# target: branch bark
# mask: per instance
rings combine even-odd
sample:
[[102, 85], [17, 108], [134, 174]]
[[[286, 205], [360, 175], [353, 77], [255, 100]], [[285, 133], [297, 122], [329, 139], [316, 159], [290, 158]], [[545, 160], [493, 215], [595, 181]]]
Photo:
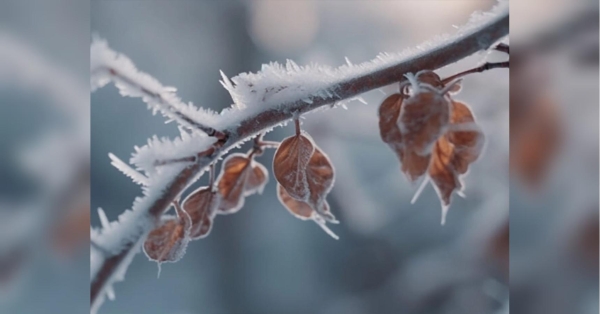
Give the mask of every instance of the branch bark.
[[[287, 110], [280, 110], [276, 107], [256, 114], [242, 121], [237, 127], [229, 129], [234, 131], [221, 131], [225, 136], [219, 137], [217, 142], [206, 151], [198, 153], [196, 162], [183, 169], [164, 189], [164, 194], [144, 210], [157, 221], [179, 195], [192, 183], [199, 173], [217, 161], [219, 157], [242, 142], [298, 115], [312, 111], [329, 104], [354, 97], [365, 92], [405, 80], [404, 73], [415, 73], [423, 69], [435, 70], [460, 60], [482, 50], [487, 49], [493, 44], [508, 34], [509, 26], [509, 16], [507, 12], [455, 39], [440, 46], [394, 65], [363, 76], [353, 78], [336, 85], [334, 95], [326, 98], [312, 97], [312, 104], [300, 99], [288, 104], [280, 104]], [[91, 281], [91, 307], [96, 307], [101, 299], [105, 290], [112, 282], [116, 273], [138, 249], [143, 239], [150, 230], [141, 230], [136, 239], [129, 242], [121, 252], [105, 259]]]

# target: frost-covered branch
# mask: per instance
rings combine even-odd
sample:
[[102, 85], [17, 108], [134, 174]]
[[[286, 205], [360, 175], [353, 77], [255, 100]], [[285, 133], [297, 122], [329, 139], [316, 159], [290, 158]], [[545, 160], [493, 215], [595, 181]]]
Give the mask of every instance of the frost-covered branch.
[[214, 113], [203, 109], [199, 109], [191, 103], [185, 104], [175, 95], [176, 89], [172, 87], [164, 86], [151, 76], [145, 73], [138, 71], [129, 58], [108, 48], [106, 41], [95, 39], [92, 44], [90, 54], [91, 72], [91, 86], [92, 92], [112, 81], [123, 96], [141, 97], [154, 112], [159, 111], [166, 117], [176, 121], [193, 130], [200, 130], [211, 136], [219, 138], [225, 136], [210, 125], [209, 120]]
[[[228, 151], [253, 138], [299, 115], [325, 108], [329, 105], [342, 105], [352, 100], [361, 100], [360, 94], [405, 80], [404, 74], [417, 72], [424, 69], [435, 70], [460, 60], [482, 50], [487, 49], [508, 34], [508, 7], [504, 2], [490, 12], [474, 16], [469, 23], [452, 36], [445, 36], [399, 54], [381, 54], [375, 60], [355, 65], [349, 64], [336, 68], [312, 65], [302, 67], [289, 60], [285, 66], [275, 63], [264, 65], [261, 71], [256, 73], [243, 73], [229, 80], [224, 74], [222, 84], [231, 94], [234, 104], [220, 114], [185, 105], [167, 88], [146, 74], [138, 72], [129, 59], [114, 52], [103, 41], [92, 43], [92, 88], [98, 88], [113, 80], [123, 95], [141, 97], [150, 106], [189, 129], [192, 133], [182, 130], [181, 137], [174, 141], [154, 139], [146, 146], [137, 149], [131, 161], [138, 169], [145, 172], [144, 196], [135, 200], [133, 208], [120, 216], [118, 220], [107, 225], [101, 230], [92, 230], [92, 241], [110, 255], [103, 254], [95, 249], [91, 264], [91, 297], [92, 309], [97, 309], [105, 295], [112, 295], [112, 284], [122, 278], [128, 266], [149, 232], [160, 218], [188, 186]], [[131, 176], [141, 177], [119, 163], [119, 168]], [[184, 162], [168, 162], [178, 160]]]

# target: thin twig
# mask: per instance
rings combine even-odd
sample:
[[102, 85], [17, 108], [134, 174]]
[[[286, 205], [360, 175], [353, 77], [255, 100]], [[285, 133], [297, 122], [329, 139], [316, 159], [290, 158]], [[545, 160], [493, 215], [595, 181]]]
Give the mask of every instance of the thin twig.
[[299, 136], [301, 133], [301, 131], [299, 117], [295, 117], [294, 119], [295, 131], [296, 136]]
[[215, 137], [218, 139], [226, 139], [227, 134], [208, 126], [203, 125], [175, 109], [175, 106], [170, 103], [159, 93], [155, 93], [140, 85], [130, 78], [119, 71], [113, 68], [107, 68], [108, 72], [113, 76], [123, 81], [127, 84], [133, 86], [137, 86], [146, 96], [154, 99], [158, 103], [164, 106], [168, 112], [174, 116], [187, 124], [191, 127], [202, 131], [206, 133], [207, 135]]
[[257, 144], [261, 147], [264, 148], [275, 148], [279, 147], [280, 143], [275, 141], [261, 141]]
[[475, 68], [458, 73], [442, 80], [442, 84], [447, 84], [458, 78], [462, 77], [469, 74], [485, 72], [485, 71], [497, 68], [508, 68], [509, 66], [509, 61], [504, 62], [490, 63], [488, 62]]
[[506, 54], [510, 54], [510, 52], [509, 45], [502, 43], [500, 43], [494, 47], [494, 51], [495, 50], [506, 53]]
[[214, 163], [210, 165], [209, 174], [209, 186], [211, 189], [212, 190], [214, 189], [215, 177], [215, 165]]
[[[368, 91], [405, 80], [404, 73], [414, 73], [424, 69], [434, 70], [458, 61], [478, 51], [488, 49], [492, 44], [508, 34], [508, 24], [509, 16], [507, 12], [487, 23], [462, 35], [452, 42], [448, 42], [427, 52], [408, 59], [386, 68], [357, 77], [352, 78], [335, 86], [335, 95], [323, 98], [315, 96], [311, 98], [309, 103], [301, 99], [280, 105], [288, 110], [272, 108], [249, 117], [240, 123], [229, 133], [214, 144], [209, 150], [202, 152], [196, 162], [186, 167], [170, 182], [164, 187], [164, 194], [151, 203], [145, 210], [149, 215], [158, 219], [178, 196], [194, 181], [199, 173], [218, 160], [221, 156], [247, 139], [257, 135], [301, 114], [306, 113], [338, 101], [351, 98]], [[149, 230], [141, 230], [137, 236], [129, 240], [121, 252], [105, 259], [91, 281], [91, 302], [93, 306], [99, 301], [107, 285], [111, 284], [114, 277], [121, 265], [126, 262], [130, 254], [134, 254]]]

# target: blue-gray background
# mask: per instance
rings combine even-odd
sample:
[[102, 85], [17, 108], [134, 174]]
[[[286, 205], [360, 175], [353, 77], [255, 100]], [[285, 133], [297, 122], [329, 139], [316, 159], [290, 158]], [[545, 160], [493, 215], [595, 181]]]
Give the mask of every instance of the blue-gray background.
[[[422, 283], [436, 282], [436, 271], [452, 272], [453, 254], [448, 254], [448, 261], [425, 271], [409, 291], [403, 291], [404, 273], [419, 255], [449, 247], [469, 226], [469, 217], [490, 207], [507, 213], [508, 77], [508, 70], [498, 70], [465, 80], [464, 92], [459, 97], [472, 105], [489, 137], [487, 151], [467, 179], [466, 200], [455, 197], [446, 226], [440, 226], [440, 206], [434, 190], [429, 186], [415, 205], [410, 205], [410, 199], [416, 188], [406, 183], [393, 153], [380, 141], [377, 126], [377, 106], [384, 96], [376, 91], [365, 95], [369, 105], [351, 104], [348, 110], [338, 109], [306, 116], [304, 127], [330, 156], [337, 171], [337, 180], [329, 201], [342, 224], [331, 227], [340, 237], [339, 241], [332, 240], [314, 224], [294, 219], [277, 200], [273, 179], [267, 186], [263, 195], [248, 197], [243, 209], [235, 215], [218, 216], [209, 238], [191, 243], [184, 258], [176, 264], [164, 264], [158, 280], [156, 264], [139, 254], [129, 269], [125, 282], [116, 284], [117, 301], [103, 304], [101, 313], [407, 313], [415, 311], [412, 296]], [[219, 83], [219, 69], [230, 76], [243, 72], [259, 70], [262, 63], [292, 59], [301, 65], [313, 62], [335, 66], [343, 64], [345, 56], [355, 63], [371, 59], [381, 52], [395, 52], [414, 46], [438, 34], [454, 32], [454, 25], [464, 24], [473, 11], [490, 9], [495, 1], [326, 1], [93, 1], [92, 6], [92, 33], [106, 39], [112, 48], [130, 57], [142, 71], [149, 73], [166, 85], [177, 87], [182, 100], [219, 111], [231, 103], [229, 96]], [[113, 85], [92, 93], [92, 210], [101, 206], [112, 220], [130, 205], [141, 189], [111, 166], [107, 154], [111, 152], [127, 161], [135, 145], [141, 145], [152, 135], [176, 137], [178, 129], [158, 116], [152, 116], [139, 99], [120, 97]], [[460, 312], [481, 302], [488, 313], [503, 303], [479, 292], [477, 301], [457, 305], [450, 292], [444, 292], [419, 310], [444, 312], [448, 309]], [[481, 54], [442, 71], [447, 74], [476, 65], [485, 55]], [[292, 133], [289, 126], [269, 132], [266, 139], [279, 140]], [[271, 169], [272, 151], [257, 159]], [[495, 194], [495, 206], [483, 200], [485, 193]], [[98, 225], [97, 216], [92, 214], [92, 225]], [[476, 182], [475, 178], [485, 178], [486, 184]], [[504, 150], [504, 155], [490, 152]]]

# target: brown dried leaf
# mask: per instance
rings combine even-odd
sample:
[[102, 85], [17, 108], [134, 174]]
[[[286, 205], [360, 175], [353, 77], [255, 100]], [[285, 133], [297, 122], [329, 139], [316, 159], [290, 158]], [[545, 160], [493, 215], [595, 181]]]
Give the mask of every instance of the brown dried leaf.
[[218, 179], [218, 190], [221, 196], [221, 201], [219, 207], [219, 212], [228, 213], [236, 213], [243, 205], [244, 199], [243, 195], [244, 189], [249, 172], [247, 170], [250, 164], [250, 160], [245, 154], [236, 153], [228, 156], [222, 163], [222, 169]]
[[476, 125], [475, 119], [470, 109], [466, 104], [456, 101], [452, 101], [452, 108], [451, 123], [446, 136], [448, 141], [454, 145], [454, 155], [452, 159], [452, 163], [457, 173], [462, 174], [466, 173], [469, 165], [478, 159], [482, 151], [485, 138], [483, 133], [480, 128]]
[[452, 192], [455, 190], [460, 190], [462, 185], [452, 164], [454, 148], [453, 144], [448, 141], [445, 137], [441, 137], [436, 143], [433, 150], [432, 158], [429, 169], [429, 175], [438, 194], [442, 203], [442, 224], [445, 224], [445, 218], [451, 199]]
[[282, 141], [275, 153], [273, 164], [273, 170], [275, 178], [292, 197], [298, 200], [308, 201], [310, 194], [310, 190], [308, 184], [306, 169], [315, 150], [315, 146], [312, 140], [304, 134], [301, 134], [289, 137]]
[[268, 172], [266, 168], [261, 164], [253, 160], [252, 163], [252, 170], [249, 175], [246, 182], [245, 191], [244, 195], [248, 195], [256, 193], [262, 194], [265, 186], [268, 182]]
[[393, 150], [395, 147], [402, 148], [402, 135], [397, 123], [402, 105], [402, 98], [400, 94], [392, 94], [382, 102], [379, 108], [379, 125], [380, 135], [383, 142], [388, 143]]
[[424, 71], [420, 71], [416, 74], [416, 78], [419, 83], [423, 83], [428, 84], [436, 88], [441, 88], [445, 87], [440, 77], [435, 72], [428, 70], [422, 70]]
[[191, 220], [190, 238], [194, 240], [206, 237], [210, 233], [215, 215], [220, 203], [220, 197], [218, 193], [214, 191], [209, 187], [201, 187], [193, 192], [183, 201], [182, 206], [183, 210], [188, 214]]
[[189, 233], [190, 235], [191, 220], [188, 214], [182, 211], [177, 211], [178, 216], [163, 216], [157, 227], [152, 230], [148, 235], [143, 246], [144, 252], [148, 258], [158, 263], [167, 262], [175, 262], [181, 259], [185, 253], [187, 245], [190, 240]]
[[333, 187], [335, 176], [334, 169], [328, 157], [316, 146], [314, 152], [306, 168], [306, 175], [308, 186], [310, 193], [308, 203], [321, 214], [325, 214], [324, 205], [326, 197]]
[[404, 101], [400, 112], [399, 125], [403, 138], [403, 142], [407, 150], [413, 150], [417, 155], [425, 156], [429, 154], [435, 142], [446, 130], [450, 117], [450, 104], [448, 99], [444, 96], [436, 92], [423, 89], [418, 89], [414, 94]]
[[311, 207], [308, 203], [297, 200], [290, 196], [284, 188], [279, 183], [277, 186], [277, 193], [280, 201], [292, 215], [301, 220], [311, 220], [318, 224], [324, 231], [337, 240], [339, 238], [326, 226], [326, 222], [334, 223], [338, 223], [338, 222], [330, 211], [329, 205], [325, 200], [322, 205], [321, 210], [324, 214], [320, 214]]
[[403, 172], [411, 182], [415, 181], [425, 173], [429, 164], [430, 155], [424, 156], [417, 155], [414, 151], [406, 151], [402, 140], [402, 136], [397, 122], [399, 117], [403, 99], [400, 94], [393, 94], [385, 99], [379, 108], [379, 121], [380, 135], [382, 139], [396, 154], [401, 163]]
[[219, 206], [218, 213], [223, 214], [229, 214], [234, 213], [240, 210], [244, 203], [244, 198], [255, 193], [261, 193], [268, 181], [268, 172], [264, 166], [254, 160], [248, 155], [238, 153], [229, 155], [223, 162], [222, 170], [217, 180], [218, 190], [221, 196], [221, 200]]
[[411, 183], [415, 181], [425, 174], [429, 166], [431, 158], [431, 154], [424, 156], [419, 155], [412, 151], [408, 151], [399, 156], [402, 165], [401, 169]]

